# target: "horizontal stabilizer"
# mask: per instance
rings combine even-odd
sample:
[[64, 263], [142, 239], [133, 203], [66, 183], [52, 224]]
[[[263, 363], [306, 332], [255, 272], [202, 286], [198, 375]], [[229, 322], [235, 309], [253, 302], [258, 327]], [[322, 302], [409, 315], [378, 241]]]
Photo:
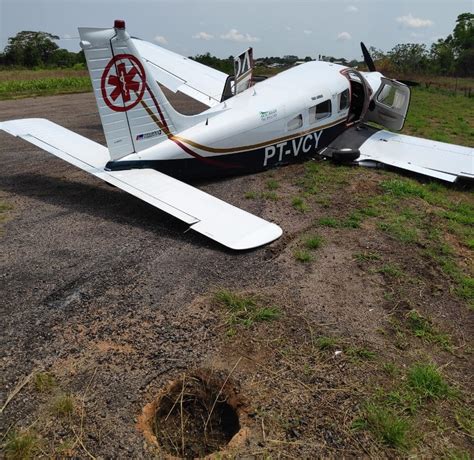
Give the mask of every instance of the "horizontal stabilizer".
[[99, 144], [45, 119], [24, 119], [4, 122], [0, 122], [0, 129], [23, 139], [76, 166], [191, 225], [192, 229], [234, 250], [242, 250], [254, 248], [268, 243], [280, 237], [283, 232], [280, 227], [229, 204], [191, 186], [152, 169], [135, 169], [123, 171], [107, 171], [103, 169], [109, 159], [108, 150]]
[[146, 63], [150, 72], [155, 80], [173, 92], [179, 91], [208, 106], [212, 107], [220, 103], [228, 75], [191, 59], [180, 55], [146, 41], [134, 38], [132, 40], [141, 57]]

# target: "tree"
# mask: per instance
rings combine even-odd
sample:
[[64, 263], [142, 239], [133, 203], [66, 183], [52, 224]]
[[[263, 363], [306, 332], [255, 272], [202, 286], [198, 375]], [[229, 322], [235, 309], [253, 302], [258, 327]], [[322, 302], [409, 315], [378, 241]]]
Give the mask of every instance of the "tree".
[[395, 70], [402, 73], [422, 73], [428, 68], [428, 54], [425, 45], [421, 44], [407, 43], [409, 44], [400, 44], [394, 47], [388, 54]]
[[59, 39], [59, 37], [45, 32], [21, 31], [14, 37], [10, 37], [4, 53], [6, 62], [10, 64], [31, 67], [48, 64], [53, 53], [58, 49], [58, 45], [53, 40]]
[[431, 61], [431, 69], [434, 73], [438, 74], [447, 75], [451, 75], [454, 71], [456, 62], [453, 47], [452, 40], [448, 38], [446, 39], [439, 39], [437, 43], [433, 43], [431, 47], [430, 55]]
[[453, 47], [458, 55], [467, 50], [474, 48], [474, 14], [470, 13], [464, 13], [458, 16], [454, 30], [452, 35], [452, 39]]

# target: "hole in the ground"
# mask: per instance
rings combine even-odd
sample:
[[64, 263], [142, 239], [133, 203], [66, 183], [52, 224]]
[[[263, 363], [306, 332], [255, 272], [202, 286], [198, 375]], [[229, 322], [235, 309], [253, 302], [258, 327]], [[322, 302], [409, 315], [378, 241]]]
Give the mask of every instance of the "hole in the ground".
[[237, 412], [238, 400], [230, 384], [219, 374], [200, 371], [190, 375], [185, 375], [171, 384], [158, 401], [152, 423], [154, 433], [162, 449], [173, 455], [185, 458], [203, 457], [219, 450], [227, 445], [240, 428], [239, 418]]

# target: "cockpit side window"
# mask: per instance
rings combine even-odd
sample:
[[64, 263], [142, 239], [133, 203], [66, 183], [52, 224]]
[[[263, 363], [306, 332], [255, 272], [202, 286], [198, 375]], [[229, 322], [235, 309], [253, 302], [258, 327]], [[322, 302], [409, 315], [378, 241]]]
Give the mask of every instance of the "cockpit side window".
[[339, 94], [339, 111], [342, 111], [348, 109], [350, 105], [350, 96], [349, 89], [346, 89], [346, 90]]
[[327, 100], [315, 106], [309, 108], [309, 122], [314, 123], [318, 122], [323, 119], [331, 116], [332, 110], [331, 101]]
[[287, 126], [288, 130], [293, 130], [299, 128], [301, 128], [303, 125], [303, 115], [301, 114], [299, 114], [288, 122]]

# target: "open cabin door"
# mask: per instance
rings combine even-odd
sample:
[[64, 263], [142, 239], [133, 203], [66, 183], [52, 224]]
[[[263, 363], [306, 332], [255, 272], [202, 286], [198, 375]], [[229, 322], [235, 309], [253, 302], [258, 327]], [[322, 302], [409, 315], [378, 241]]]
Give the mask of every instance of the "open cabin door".
[[367, 113], [367, 121], [371, 121], [379, 124], [393, 131], [399, 131], [403, 128], [408, 110], [410, 99], [410, 89], [405, 85], [397, 81], [382, 77], [381, 79], [382, 83], [379, 89], [373, 99], [373, 103]]

